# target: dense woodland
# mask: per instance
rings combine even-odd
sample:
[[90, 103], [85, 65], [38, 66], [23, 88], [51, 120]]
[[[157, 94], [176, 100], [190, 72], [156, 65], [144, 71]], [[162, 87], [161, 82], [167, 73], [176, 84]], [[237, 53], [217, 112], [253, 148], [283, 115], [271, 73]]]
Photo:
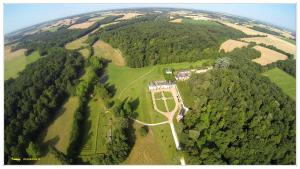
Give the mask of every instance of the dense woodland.
[[127, 24], [120, 25], [116, 24], [100, 32], [99, 38], [109, 43], [114, 47], [121, 49], [121, 50], [125, 56], [127, 64], [131, 67], [141, 67], [149, 65], [187, 61], [193, 61], [201, 59], [216, 58], [218, 54], [219, 45], [224, 41], [230, 38], [239, 38], [245, 35], [241, 32], [217, 23], [213, 24], [206, 24], [208, 23], [193, 25], [195, 24], [181, 24], [171, 23], [166, 20], [163, 17], [159, 18], [158, 17], [152, 18], [145, 21], [125, 25]]
[[[260, 74], [261, 70], [258, 65], [249, 60], [258, 56], [255, 50], [248, 48], [241, 48], [225, 55], [230, 63], [228, 66], [220, 66], [209, 73], [193, 76], [189, 83], [189, 87], [195, 101], [191, 111], [188, 112], [183, 122], [183, 133], [180, 137], [186, 157], [187, 164], [295, 164], [296, 159], [295, 138], [296, 124], [295, 119], [296, 117], [295, 102], [287, 96], [274, 84], [267, 78]], [[218, 63], [224, 64], [223, 61]]]
[[9, 157], [29, 157], [25, 150], [28, 146], [29, 142], [34, 140], [38, 135], [41, 130], [45, 127], [54, 115], [54, 114], [64, 101], [79, 75], [83, 66], [83, 58], [77, 53], [70, 53], [61, 48], [52, 48], [49, 52], [47, 56], [27, 66], [23, 72], [15, 79], [10, 79], [5, 81], [4, 106], [5, 112], [4, 116], [5, 124], [5, 163], [11, 163]]

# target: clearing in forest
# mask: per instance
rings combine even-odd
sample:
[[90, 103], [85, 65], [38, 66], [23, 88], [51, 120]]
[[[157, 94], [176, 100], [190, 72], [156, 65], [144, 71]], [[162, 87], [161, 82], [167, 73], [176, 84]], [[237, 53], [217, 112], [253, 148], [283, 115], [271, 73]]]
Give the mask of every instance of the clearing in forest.
[[115, 65], [122, 66], [126, 65], [125, 64], [125, 60], [123, 56], [122, 55], [121, 51], [119, 49], [115, 49], [110, 45], [109, 44], [99, 40], [93, 45], [94, 51], [94, 56], [106, 58], [105, 59], [111, 60]]
[[251, 60], [261, 65], [265, 65], [275, 62], [279, 60], [285, 60], [289, 58], [285, 55], [270, 49], [260, 46], [254, 46], [256, 47], [252, 47], [261, 53], [261, 56], [259, 58]]
[[293, 99], [296, 100], [296, 79], [292, 76], [288, 74], [282, 70], [278, 68], [273, 68], [273, 69], [266, 71], [268, 72], [263, 73], [263, 75], [267, 76], [271, 81], [275, 83], [278, 87], [282, 89], [284, 93], [285, 93]]
[[226, 52], [230, 52], [234, 50], [236, 48], [241, 48], [245, 46], [248, 46], [248, 43], [243, 42], [231, 39], [228, 40], [221, 44], [220, 49], [221, 51], [222, 49]]
[[[73, 127], [73, 120], [74, 114], [79, 104], [79, 99], [77, 96], [73, 96], [68, 99], [64, 104], [61, 109], [57, 112], [54, 118], [55, 119], [43, 133], [42, 133], [41, 137], [43, 144], [44, 151], [49, 144], [51, 144], [57, 148], [60, 152], [66, 153], [71, 135]], [[42, 157], [40, 161], [37, 161], [37, 164], [53, 164], [51, 163], [57, 161], [56, 159], [52, 157], [53, 155], [48, 152], [47, 152], [45, 156]]]
[[86, 35], [82, 37], [70, 42], [65, 45], [65, 48], [69, 50], [72, 50], [79, 49], [79, 48], [88, 46], [88, 44], [84, 42], [88, 39], [88, 35]]

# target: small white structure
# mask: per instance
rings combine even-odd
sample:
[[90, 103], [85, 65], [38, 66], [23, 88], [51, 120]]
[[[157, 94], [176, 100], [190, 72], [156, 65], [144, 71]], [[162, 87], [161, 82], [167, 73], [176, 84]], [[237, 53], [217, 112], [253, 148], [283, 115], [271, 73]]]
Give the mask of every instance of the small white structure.
[[191, 71], [187, 70], [183, 70], [179, 71], [175, 77], [176, 80], [180, 80], [183, 81], [189, 79], [191, 75]]
[[162, 89], [169, 89], [176, 86], [175, 85], [175, 84], [171, 82], [168, 82], [164, 80], [160, 80], [162, 81], [157, 81], [151, 82], [148, 86], [148, 87], [150, 91]]
[[171, 68], [167, 68], [165, 72], [167, 74], [172, 74], [173, 72]]
[[212, 69], [214, 67], [211, 66], [205, 69], [199, 69], [194, 72], [198, 74], [199, 73], [203, 73], [207, 72], [207, 71]]

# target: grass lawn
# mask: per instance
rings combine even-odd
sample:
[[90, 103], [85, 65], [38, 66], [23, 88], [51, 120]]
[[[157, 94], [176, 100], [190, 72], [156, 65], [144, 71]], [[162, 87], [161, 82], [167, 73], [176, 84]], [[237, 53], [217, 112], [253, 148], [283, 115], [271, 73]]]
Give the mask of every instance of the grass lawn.
[[296, 100], [296, 79], [292, 76], [288, 74], [282, 70], [278, 68], [274, 68], [262, 74], [266, 76], [279, 87], [283, 90], [284, 94], [285, 93], [293, 99]]
[[85, 133], [83, 137], [83, 148], [81, 151], [80, 155], [83, 156], [87, 156], [106, 152], [107, 134], [109, 130], [112, 126], [110, 124], [110, 119], [114, 120], [113, 115], [109, 112], [107, 112], [107, 111], [102, 100], [99, 96], [95, 95], [89, 102], [88, 105], [88, 111], [87, 117], [84, 123], [84, 127]]
[[190, 90], [187, 83], [189, 82], [185, 81], [179, 81], [181, 82], [177, 82], [177, 86], [181, 96], [183, 100], [184, 105], [187, 107], [192, 107], [194, 98], [193, 97], [191, 94]]
[[173, 97], [171, 92], [167, 91], [164, 91], [163, 93], [166, 98], [168, 98]]
[[39, 59], [40, 57], [39, 53], [36, 51], [27, 56], [24, 55], [24, 51], [26, 50], [21, 50], [23, 49], [13, 52], [11, 52], [7, 49], [5, 49], [5, 53], [4, 70], [4, 79], [6, 80], [10, 78], [14, 78], [18, 76], [18, 73], [24, 70], [26, 66], [27, 65]]
[[155, 101], [158, 109], [164, 112], [167, 112], [167, 110], [165, 106], [165, 102], [162, 100], [157, 100]]
[[169, 111], [170, 111], [174, 110], [176, 105], [175, 106], [175, 102], [173, 98], [172, 99], [168, 99], [166, 100], [168, 107]]
[[135, 122], [134, 125], [135, 130], [136, 140], [135, 144], [129, 155], [129, 157], [125, 160], [123, 164], [130, 164], [137, 165], [141, 164], [146, 165], [155, 164], [153, 165], [164, 164], [168, 164], [164, 156], [161, 152], [161, 150], [159, 144], [155, 139], [154, 130], [153, 132], [153, 127], [149, 127], [149, 131], [147, 135], [143, 138], [140, 134], [140, 129], [143, 125], [140, 124]]
[[161, 99], [162, 97], [162, 96], [161, 92], [155, 92], [154, 94], [154, 98], [157, 99]]
[[[74, 114], [79, 104], [79, 98], [75, 96], [74, 97], [70, 97], [57, 113], [57, 114], [54, 121], [50, 125], [43, 133], [42, 131], [41, 138], [43, 143], [45, 147], [49, 145], [50, 144], [54, 145], [58, 150], [64, 153], [66, 153], [67, 149], [69, 145], [69, 141], [71, 134], [73, 119]], [[49, 164], [56, 163], [57, 160], [50, 153], [46, 152], [45, 151], [46, 155], [42, 157], [40, 161], [37, 162], [37, 164]]]

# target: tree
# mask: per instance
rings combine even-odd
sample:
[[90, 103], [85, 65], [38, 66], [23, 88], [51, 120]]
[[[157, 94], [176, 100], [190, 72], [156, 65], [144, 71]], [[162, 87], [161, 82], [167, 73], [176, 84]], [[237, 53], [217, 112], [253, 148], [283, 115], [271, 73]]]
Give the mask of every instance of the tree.
[[149, 131], [149, 130], [148, 126], [143, 126], [140, 128], [140, 132], [141, 136], [145, 137], [148, 133]]
[[38, 147], [35, 143], [31, 142], [30, 142], [26, 150], [27, 154], [31, 157], [38, 158], [36, 157], [40, 157], [40, 154], [41, 156], [39, 145]]

